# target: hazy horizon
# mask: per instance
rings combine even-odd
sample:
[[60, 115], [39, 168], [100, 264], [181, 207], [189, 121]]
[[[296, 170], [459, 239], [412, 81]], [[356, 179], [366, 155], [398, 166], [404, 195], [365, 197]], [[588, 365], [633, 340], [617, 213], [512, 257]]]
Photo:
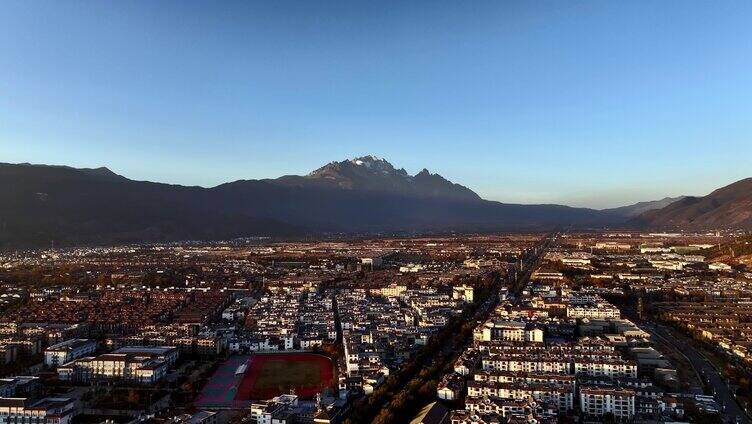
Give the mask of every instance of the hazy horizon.
[[211, 186], [240, 179], [274, 178], [289, 174], [305, 174], [329, 162], [369, 154], [378, 155], [413, 174], [424, 168], [468, 187], [486, 199], [510, 203], [536, 204], [545, 203], [604, 208], [683, 195], [702, 195], [748, 176], [752, 149], [752, 106], [751, 3], [682, 1], [650, 2], [477, 2], [470, 7], [450, 2], [233, 2], [218, 4], [198, 2], [8, 2], [0, 21], [0, 161], [91, 167], [105, 166], [127, 178], [185, 185]]

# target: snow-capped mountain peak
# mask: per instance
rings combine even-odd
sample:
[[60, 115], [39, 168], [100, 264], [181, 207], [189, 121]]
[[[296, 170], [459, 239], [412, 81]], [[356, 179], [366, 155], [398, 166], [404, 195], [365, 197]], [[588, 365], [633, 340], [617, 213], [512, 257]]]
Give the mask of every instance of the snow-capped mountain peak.
[[424, 197], [446, 197], [476, 200], [480, 198], [472, 190], [457, 184], [452, 183], [437, 174], [431, 174], [425, 169], [415, 176], [411, 176], [404, 168], [396, 169], [389, 161], [374, 155], [368, 155], [336, 162], [332, 162], [308, 174], [305, 179], [318, 182], [319, 184], [334, 185], [339, 188], [386, 192], [395, 192], [407, 195], [414, 195]]

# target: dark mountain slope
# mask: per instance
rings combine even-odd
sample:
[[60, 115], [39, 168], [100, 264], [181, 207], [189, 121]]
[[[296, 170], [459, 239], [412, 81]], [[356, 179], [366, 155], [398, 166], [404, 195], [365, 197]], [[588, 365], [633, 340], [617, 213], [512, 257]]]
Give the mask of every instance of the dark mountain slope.
[[608, 212], [627, 217], [634, 217], [651, 210], [661, 209], [675, 202], [685, 198], [687, 196], [680, 196], [676, 197], [666, 197], [660, 200], [640, 202], [630, 205], [607, 209], [603, 210], [604, 212]]
[[515, 205], [481, 200], [473, 201], [428, 197], [412, 197], [406, 195], [358, 190], [343, 190], [326, 187], [303, 187], [279, 186], [263, 181], [241, 181], [222, 185], [213, 189], [221, 198], [221, 202], [232, 208], [255, 216], [274, 217], [287, 222], [306, 222], [310, 228], [320, 231], [402, 231], [508, 229], [519, 227], [549, 227], [563, 225], [602, 225], [616, 222], [616, 217], [593, 210], [554, 205]]
[[122, 177], [70, 168], [29, 165], [4, 165], [0, 166], [0, 198], [4, 199], [0, 204], [0, 247], [47, 246], [54, 240], [55, 245], [117, 243], [195, 239], [214, 239], [256, 235], [267, 231], [280, 235], [300, 234], [300, 228], [271, 219], [262, 219], [217, 207], [213, 204], [207, 189], [128, 180]]
[[368, 157], [330, 164], [304, 177], [288, 176], [273, 180], [236, 181], [212, 188], [192, 187], [129, 180], [105, 169], [87, 170], [53, 166], [0, 164], [0, 248], [48, 246], [53, 239], [56, 245], [117, 243], [195, 239], [223, 239], [252, 236], [275, 236], [288, 237], [336, 232], [351, 233], [375, 232], [472, 231], [515, 229], [540, 229], [558, 226], [597, 226], [618, 223], [623, 218], [600, 211], [554, 205], [514, 205], [482, 200], [472, 191], [426, 171], [410, 176], [383, 160]]
[[690, 229], [735, 228], [752, 229], [752, 178], [747, 178], [716, 190], [704, 197], [687, 197], [661, 209], [645, 212], [634, 219], [632, 223], [636, 225], [654, 227], [669, 227]]

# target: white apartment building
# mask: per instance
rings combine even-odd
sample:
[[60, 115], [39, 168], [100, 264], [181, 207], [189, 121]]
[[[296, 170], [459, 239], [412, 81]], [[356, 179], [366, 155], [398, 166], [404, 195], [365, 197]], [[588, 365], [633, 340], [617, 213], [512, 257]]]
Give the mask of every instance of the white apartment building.
[[465, 401], [466, 407], [466, 411], [473, 413], [491, 413], [506, 417], [513, 414], [524, 414], [531, 411], [531, 404], [526, 400], [522, 400], [506, 399], [494, 397], [474, 397], [468, 396]]
[[471, 304], [474, 300], [474, 291], [473, 287], [469, 286], [462, 284], [464, 285], [453, 287], [452, 298], [458, 300], [462, 300]]
[[89, 382], [95, 379], [106, 379], [131, 381], [143, 384], [153, 384], [167, 376], [169, 367], [177, 361], [178, 351], [176, 347], [154, 347], [132, 346], [119, 349], [112, 353], [91, 357], [82, 358], [58, 367], [58, 377], [64, 381]]
[[506, 357], [499, 355], [492, 356], [483, 358], [482, 363], [482, 370], [510, 371], [515, 372], [545, 372], [552, 373], [569, 374], [571, 369], [570, 362], [564, 359], [553, 359], [547, 360], [543, 359], [518, 357]]
[[630, 389], [603, 387], [590, 387], [586, 386], [580, 388], [580, 407], [584, 414], [591, 417], [598, 417], [608, 413], [613, 414], [616, 419], [623, 420], [629, 420], [633, 418], [635, 414], [635, 394], [634, 390]]
[[488, 321], [474, 330], [474, 340], [479, 341], [488, 341], [497, 340], [521, 342], [525, 340], [525, 323], [516, 321]]
[[561, 259], [562, 264], [570, 266], [588, 266], [591, 264], [591, 260], [589, 258], [579, 257], [566, 257]]
[[498, 340], [502, 341], [519, 342], [526, 342], [543, 343], [544, 333], [542, 328], [531, 323], [527, 323], [518, 321], [496, 321], [490, 320], [474, 330], [473, 336], [475, 341], [480, 342], [486, 342]]
[[79, 358], [92, 354], [96, 351], [96, 341], [85, 339], [72, 339], [51, 346], [44, 350], [45, 362], [45, 366], [50, 367], [56, 367], [67, 363]]
[[544, 343], [544, 332], [542, 328], [536, 326], [528, 325], [525, 330], [525, 341], [532, 343]]
[[567, 318], [608, 319], [616, 319], [620, 318], [620, 310], [615, 306], [608, 304], [598, 304], [594, 305], [568, 305], [566, 309]]
[[77, 411], [76, 403], [73, 399], [67, 398], [54, 398], [50, 397], [33, 402], [26, 398], [0, 398], [0, 424], [70, 424]]
[[399, 297], [403, 295], [407, 290], [407, 286], [403, 285], [399, 285], [395, 283], [389, 285], [380, 289], [379, 291], [382, 296], [387, 297]]
[[582, 361], [575, 361], [574, 368], [575, 374], [581, 374], [596, 377], [605, 376], [611, 378], [618, 378], [622, 377], [637, 378], [637, 364], [631, 361], [611, 361], [586, 360]]
[[508, 398], [518, 400], [526, 400], [531, 398], [539, 402], [546, 402], [551, 403], [557, 406], [560, 412], [563, 412], [574, 409], [574, 392], [572, 387], [547, 384], [508, 383], [481, 381], [472, 380], [467, 383], [467, 395], [471, 397], [489, 397]]

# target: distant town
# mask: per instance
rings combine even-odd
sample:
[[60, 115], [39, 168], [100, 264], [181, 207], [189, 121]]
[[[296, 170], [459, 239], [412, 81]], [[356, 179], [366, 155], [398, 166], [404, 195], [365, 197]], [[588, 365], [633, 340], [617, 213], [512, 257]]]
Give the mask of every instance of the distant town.
[[752, 424], [752, 19], [752, 1], [271, 1], [33, 1], [3, 1], [0, 16], [0, 424]]
[[532, 233], [297, 242], [275, 242], [262, 238], [209, 243], [181, 243], [12, 251], [0, 255], [0, 396], [0, 415], [5, 423], [58, 424], [81, 423], [302, 423], [413, 423], [696, 422], [748, 422], [752, 336], [752, 277], [747, 234], [740, 232], [668, 233], [554, 231], [550, 233]]

